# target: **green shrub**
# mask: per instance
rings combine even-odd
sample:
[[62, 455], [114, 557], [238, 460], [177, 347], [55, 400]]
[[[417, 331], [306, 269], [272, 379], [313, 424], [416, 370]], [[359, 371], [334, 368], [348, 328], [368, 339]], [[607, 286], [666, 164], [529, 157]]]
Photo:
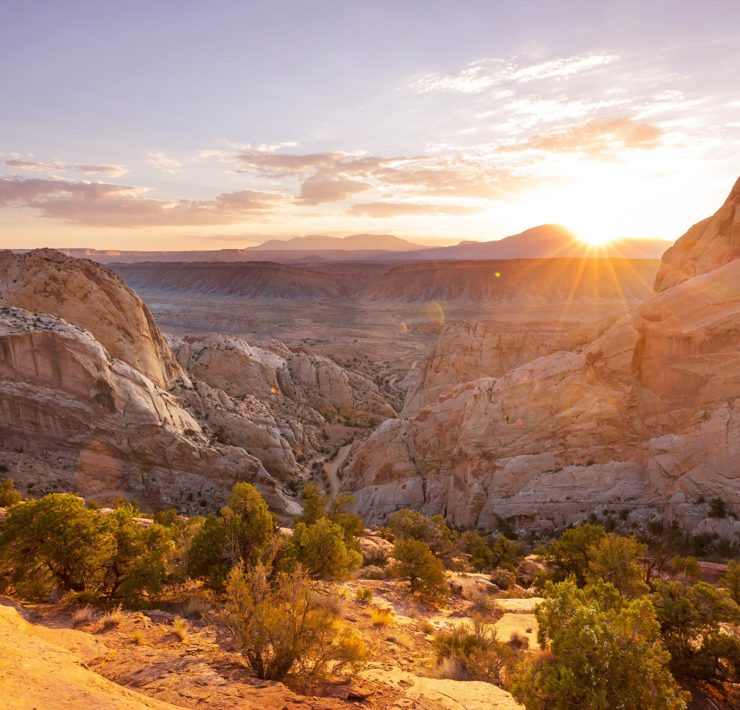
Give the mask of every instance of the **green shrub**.
[[49, 593], [56, 585], [65, 591], [79, 592], [102, 585], [106, 564], [115, 552], [114, 541], [107, 528], [105, 518], [85, 506], [84, 500], [75, 495], [58, 493], [36, 500], [29, 500], [18, 503], [11, 508], [0, 532], [0, 564], [7, 571], [11, 581], [21, 594], [33, 587], [35, 594]]
[[641, 564], [640, 560], [647, 550], [647, 546], [639, 542], [633, 537], [624, 537], [610, 532], [591, 545], [588, 549], [587, 555], [589, 559], [585, 576], [588, 582], [594, 582], [600, 579], [611, 584], [622, 594], [631, 598], [647, 593], [648, 587], [645, 581], [646, 571]]
[[670, 656], [660, 640], [660, 629], [650, 600], [644, 596], [628, 601], [611, 585], [601, 581], [580, 590], [573, 580], [557, 583], [546, 583], [545, 600], [535, 611], [539, 624], [538, 638], [545, 651], [542, 655], [530, 656], [519, 665], [514, 673], [511, 693], [529, 710], [568, 710], [572, 708], [587, 708], [591, 710], [611, 710], [617, 707], [623, 710], [681, 710], [687, 706], [688, 694], [680, 690], [667, 667]]
[[674, 674], [680, 678], [710, 681], [732, 679], [740, 669], [740, 642], [737, 637], [724, 633], [721, 622], [738, 623], [740, 616], [737, 604], [728, 593], [703, 582], [692, 584], [679, 580], [664, 581], [658, 580], [652, 598], [663, 637], [671, 656], [671, 668]]
[[727, 571], [721, 580], [721, 583], [727, 588], [728, 592], [736, 604], [740, 604], [740, 563], [736, 560], [730, 560]]
[[438, 515], [430, 518], [410, 509], [400, 509], [392, 514], [387, 525], [397, 540], [418, 540], [426, 543], [435, 554], [441, 557], [448, 557], [454, 552], [455, 532], [448, 526], [443, 518]]
[[233, 565], [241, 561], [248, 565], [253, 565], [264, 558], [270, 548], [274, 537], [275, 521], [266, 503], [255, 487], [247, 483], [235, 483], [228, 503], [220, 512], [218, 516], [210, 515], [206, 517], [193, 537], [187, 557], [187, 570], [191, 577], [205, 580], [208, 585], [215, 589], [222, 589], [229, 571]]
[[291, 675], [310, 682], [320, 681], [333, 675], [354, 674], [365, 660], [366, 650], [363, 640], [341, 622], [315, 592], [306, 573], [299, 567], [290, 573], [278, 573], [271, 584], [268, 571], [261, 562], [254, 567], [246, 570], [236, 567], [230, 572], [227, 583], [227, 623], [247, 663], [260, 679], [279, 681]]
[[399, 539], [394, 546], [394, 572], [397, 577], [408, 581], [411, 592], [417, 595], [423, 600], [430, 603], [435, 603], [443, 600], [449, 596], [449, 589], [446, 579], [445, 568], [441, 561], [432, 551], [427, 543], [416, 539]]
[[285, 556], [290, 565], [298, 563], [304, 566], [312, 577], [316, 579], [337, 580], [344, 579], [353, 571], [359, 568], [363, 558], [358, 551], [347, 546], [344, 531], [340, 526], [326, 518], [320, 518], [316, 523], [309, 525], [298, 523], [293, 530], [293, 534], [286, 546]]
[[0, 507], [10, 507], [21, 500], [21, 495], [15, 488], [14, 481], [11, 477], [10, 478], [0, 481]]
[[538, 581], [538, 585], [542, 586], [546, 581], [561, 582], [570, 576], [574, 576], [579, 587], [586, 584], [586, 575], [593, 555], [594, 545], [607, 535], [602, 526], [585, 523], [577, 527], [566, 530], [559, 539], [552, 541], [545, 550], [544, 559], [547, 566], [547, 572]]

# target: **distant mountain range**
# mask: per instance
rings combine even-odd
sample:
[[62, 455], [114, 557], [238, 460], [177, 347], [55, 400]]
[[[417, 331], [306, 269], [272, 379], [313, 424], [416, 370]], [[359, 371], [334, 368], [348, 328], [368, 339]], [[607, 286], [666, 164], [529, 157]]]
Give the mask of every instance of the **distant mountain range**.
[[354, 251], [382, 251], [405, 252], [425, 249], [425, 245], [418, 245], [393, 235], [377, 234], [355, 234], [343, 238], [318, 235], [305, 236], [284, 240], [273, 239], [256, 246], [247, 248], [247, 252], [262, 251], [331, 251], [335, 250]]
[[416, 251], [412, 258], [419, 260], [467, 260], [490, 259], [602, 257], [659, 259], [671, 244], [668, 240], [649, 238], [617, 239], [603, 245], [596, 247], [584, 243], [573, 232], [560, 225], [548, 224], [538, 226], [515, 235], [498, 240], [485, 242], [465, 241], [453, 246], [429, 248]]
[[561, 225], [547, 224], [535, 227], [515, 235], [498, 240], [484, 242], [464, 241], [452, 246], [438, 247], [423, 246], [392, 235], [357, 234], [342, 238], [319, 235], [303, 236], [285, 240], [272, 239], [256, 246], [243, 248], [202, 251], [134, 251], [83, 249], [75, 248], [59, 250], [70, 256], [90, 259], [103, 263], [170, 262], [224, 262], [269, 261], [292, 263], [304, 263], [350, 261], [453, 261], [464, 260], [609, 257], [633, 259], [659, 259], [671, 244], [666, 240], [650, 238], [617, 239], [598, 247], [589, 246], [577, 238], [575, 234]]

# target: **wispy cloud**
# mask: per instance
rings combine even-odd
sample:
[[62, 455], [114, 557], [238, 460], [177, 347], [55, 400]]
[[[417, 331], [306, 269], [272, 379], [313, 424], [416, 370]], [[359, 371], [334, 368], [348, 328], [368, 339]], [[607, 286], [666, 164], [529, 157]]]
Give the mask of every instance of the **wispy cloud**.
[[46, 162], [13, 158], [5, 161], [6, 166], [14, 169], [28, 171], [63, 172], [78, 172], [84, 174], [102, 174], [111, 177], [116, 177], [124, 175], [128, 170], [122, 165], [71, 164], [61, 161], [54, 161]]
[[146, 157], [147, 163], [153, 166], [165, 174], [170, 174], [172, 175], [181, 173], [183, 168], [183, 163], [175, 159], [168, 157], [164, 152], [158, 151], [148, 152]]
[[604, 53], [591, 53], [553, 59], [543, 62], [524, 65], [520, 59], [486, 58], [471, 62], [458, 71], [448, 74], [432, 72], [418, 75], [411, 80], [409, 86], [415, 93], [451, 92], [468, 93], [478, 93], [510, 83], [522, 83], [552, 79], [560, 79], [593, 72], [617, 60], [619, 55]]
[[87, 226], [124, 227], [213, 225], [238, 223], [256, 218], [264, 218], [271, 212], [292, 199], [284, 194], [246, 190], [221, 194], [211, 200], [162, 200], [146, 197], [142, 188], [93, 182], [74, 182], [63, 180], [37, 179], [24, 179], [0, 177], [0, 206], [18, 206], [37, 210], [42, 216]]

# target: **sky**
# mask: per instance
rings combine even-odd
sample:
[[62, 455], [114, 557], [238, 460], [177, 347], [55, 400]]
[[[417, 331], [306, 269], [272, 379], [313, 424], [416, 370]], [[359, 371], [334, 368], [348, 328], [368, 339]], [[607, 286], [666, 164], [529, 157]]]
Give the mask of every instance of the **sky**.
[[740, 3], [735, 0], [590, 0], [362, 0], [184, 0], [156, 1], [2, 0], [0, 8], [0, 247], [27, 248], [40, 246], [162, 250], [239, 248], [269, 239], [311, 234], [392, 233], [427, 245], [497, 239], [543, 223], [561, 223], [589, 242], [619, 237], [675, 238], [719, 207], [740, 173]]

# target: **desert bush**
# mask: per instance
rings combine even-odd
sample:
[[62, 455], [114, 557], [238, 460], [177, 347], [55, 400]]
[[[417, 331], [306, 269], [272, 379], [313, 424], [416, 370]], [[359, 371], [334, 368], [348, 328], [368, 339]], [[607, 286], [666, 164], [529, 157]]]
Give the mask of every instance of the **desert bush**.
[[211, 610], [211, 605], [209, 601], [203, 597], [194, 596], [187, 599], [181, 606], [181, 612], [184, 617], [189, 618], [205, 618]]
[[547, 581], [558, 582], [563, 581], [572, 575], [579, 586], [584, 586], [590, 562], [593, 556], [594, 546], [607, 535], [602, 526], [585, 523], [577, 527], [566, 530], [559, 539], [552, 541], [545, 550], [543, 556], [548, 570], [534, 581], [537, 588], [543, 588]]
[[363, 557], [362, 566], [370, 566], [385, 567], [388, 562], [389, 556], [386, 550], [378, 546], [379, 547], [369, 547], [362, 552]]
[[736, 560], [729, 560], [728, 567], [726, 574], [720, 580], [736, 604], [740, 604], [740, 563]]
[[371, 622], [373, 626], [380, 627], [385, 627], [392, 623], [394, 613], [392, 609], [381, 607], [374, 607], [371, 611]]
[[144, 529], [134, 521], [135, 510], [127, 503], [107, 516], [87, 507], [82, 499], [70, 494], [50, 494], [38, 500], [23, 501], [11, 508], [0, 535], [0, 565], [7, 570], [18, 592], [22, 595], [33, 585], [38, 594], [48, 593], [55, 587], [79, 593], [93, 593], [123, 600], [127, 604], [137, 602], [143, 594], [153, 595], [159, 592], [165, 579], [173, 545], [169, 531], [160, 525], [154, 524]]
[[172, 624], [173, 632], [175, 636], [180, 642], [184, 642], [187, 638], [188, 634], [188, 630], [187, 623], [183, 619], [178, 617], [174, 619]]
[[507, 590], [516, 584], [516, 574], [506, 569], [496, 568], [491, 573], [490, 581], [501, 589]]
[[303, 487], [301, 494], [301, 502], [303, 509], [302, 514], [294, 518], [294, 524], [303, 523], [306, 525], [312, 525], [325, 516], [328, 503], [328, 498], [323, 492], [321, 488], [314, 482], [307, 482]]
[[542, 654], [525, 658], [514, 671], [511, 692], [528, 710], [565, 710], [571, 708], [588, 708], [592, 710], [609, 710], [617, 706], [624, 710], [679, 710], [686, 707], [688, 694], [680, 690], [667, 667], [670, 657], [660, 638], [660, 629], [650, 599], [644, 596], [631, 600], [625, 598], [610, 584], [599, 581], [580, 590], [573, 579], [556, 584], [548, 582], [544, 590], [545, 600], [535, 611], [539, 624], [538, 640], [545, 650]]
[[449, 597], [449, 589], [446, 579], [445, 569], [440, 559], [433, 553], [428, 544], [419, 539], [399, 539], [394, 546], [394, 572], [397, 577], [408, 581], [410, 590], [414, 594], [418, 595], [423, 601], [430, 603], [437, 603]]
[[247, 483], [241, 482], [235, 484], [227, 505], [217, 515], [209, 515], [202, 522], [193, 537], [187, 556], [187, 570], [191, 577], [204, 580], [210, 587], [219, 590], [223, 588], [227, 576], [233, 565], [241, 561], [248, 565], [253, 565], [264, 558], [271, 546], [276, 525], [273, 517], [266, 503], [255, 487]]
[[672, 573], [689, 581], [699, 581], [701, 578], [701, 568], [697, 559], [692, 556], [676, 556], [672, 558], [670, 565]]
[[103, 586], [108, 596], [121, 598], [126, 606], [133, 606], [139, 603], [144, 595], [155, 596], [160, 593], [168, 572], [168, 566], [174, 551], [174, 545], [171, 530], [159, 524], [153, 524], [147, 527], [141, 527], [134, 519], [135, 510], [126, 504], [105, 517], [105, 530], [112, 540], [111, 552], [103, 564], [104, 574]]
[[367, 654], [362, 639], [335, 617], [314, 591], [309, 577], [300, 566], [289, 573], [279, 572], [271, 583], [268, 577], [268, 569], [260, 562], [254, 567], [246, 570], [238, 566], [232, 568], [227, 581], [227, 623], [248, 665], [260, 679], [282, 680], [289, 676], [295, 676], [304, 681], [317, 681], [333, 675], [352, 674], [358, 670]]
[[498, 640], [495, 627], [483, 623], [479, 617], [475, 617], [470, 623], [456, 625], [449, 630], [439, 632], [435, 635], [434, 640], [438, 663], [447, 660], [453, 662], [445, 667], [454, 673], [453, 678], [459, 680], [479, 680], [502, 686], [507, 683], [507, 669], [512, 663], [514, 655], [511, 649], [505, 644]]
[[373, 591], [369, 588], [358, 588], [355, 593], [355, 600], [361, 603], [366, 603], [370, 601], [373, 596]]
[[471, 598], [473, 614], [490, 619], [491, 617], [500, 618], [503, 613], [498, 606], [495, 599], [490, 596], [487, 592], [481, 591], [473, 594]]
[[740, 641], [736, 636], [726, 633], [720, 625], [724, 622], [736, 624], [740, 621], [740, 612], [737, 604], [728, 593], [703, 582], [689, 584], [681, 580], [661, 581], [657, 580], [652, 599], [663, 638], [671, 656], [671, 668], [675, 676], [684, 679], [695, 679], [707, 681], [728, 680], [736, 677], [740, 667]]
[[137, 629], [132, 634], [132, 641], [135, 645], [140, 646], [145, 644], [145, 639], [144, 635], [142, 631]]
[[345, 579], [353, 571], [359, 568], [362, 559], [361, 553], [347, 545], [343, 529], [337, 524], [326, 518], [320, 518], [316, 523], [309, 525], [298, 523], [294, 528], [292, 537], [285, 543], [284, 564], [288, 568], [297, 564], [303, 565], [314, 579], [337, 580]]
[[483, 536], [476, 532], [472, 531], [465, 531], [460, 538], [460, 544], [464, 552], [470, 555], [470, 563], [473, 569], [478, 572], [484, 572], [492, 569], [494, 565], [494, 553], [488, 541]]
[[33, 583], [40, 593], [48, 593], [55, 585], [66, 591], [83, 591], [100, 585], [105, 565], [114, 552], [113, 541], [106, 528], [105, 519], [96, 512], [87, 508], [83, 499], [71, 494], [52, 494], [38, 500], [23, 501], [11, 507], [0, 532], [0, 563], [8, 572], [11, 581], [21, 593]]
[[388, 525], [396, 540], [416, 540], [425, 542], [436, 555], [446, 559], [451, 557], [455, 552], [456, 533], [446, 523], [442, 516], [427, 517], [420, 513], [409, 509], [400, 509], [392, 514], [389, 520]]
[[511, 634], [507, 644], [512, 650], [518, 651], [527, 650], [529, 647], [529, 638], [515, 631], [511, 633]]
[[178, 512], [176, 508], [170, 508], [157, 511], [153, 514], [154, 522], [167, 527], [172, 527], [178, 523]]
[[600, 579], [610, 583], [623, 595], [632, 598], [647, 593], [648, 587], [645, 581], [646, 572], [639, 560], [647, 550], [647, 546], [639, 542], [633, 537], [624, 537], [614, 533], [608, 533], [590, 546], [587, 552], [589, 559], [585, 576], [587, 581], [592, 582]]
[[99, 619], [102, 629], [107, 630], [119, 626], [123, 619], [123, 614], [120, 607], [117, 607]]
[[14, 481], [11, 477], [0, 481], [0, 507], [10, 507], [21, 500], [21, 495], [15, 488]]
[[360, 570], [359, 577], [370, 580], [380, 580], [387, 579], [391, 571], [386, 567], [381, 567], [374, 565], [371, 565], [364, 567]]

